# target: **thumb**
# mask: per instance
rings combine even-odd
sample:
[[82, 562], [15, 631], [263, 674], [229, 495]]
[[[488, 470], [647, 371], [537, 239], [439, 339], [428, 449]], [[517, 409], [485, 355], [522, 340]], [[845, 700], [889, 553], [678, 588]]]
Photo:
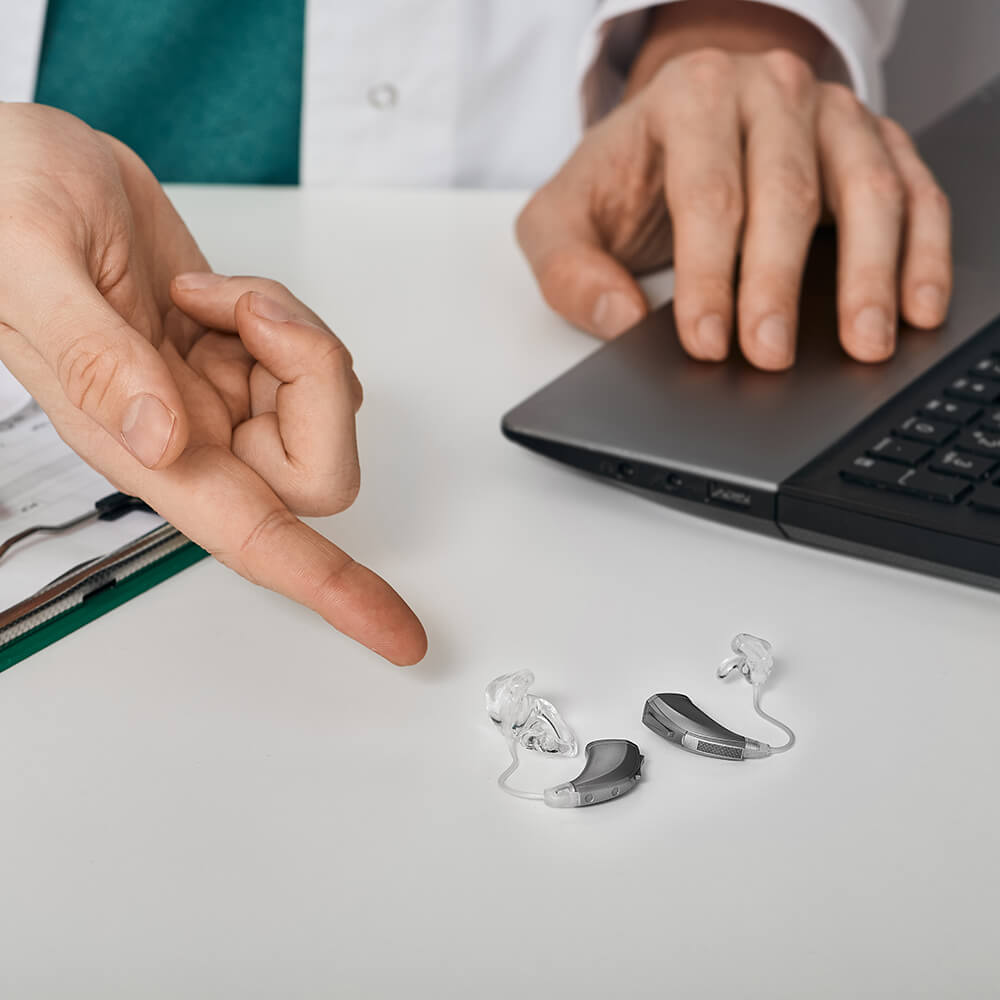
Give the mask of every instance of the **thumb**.
[[566, 206], [559, 206], [548, 188], [544, 188], [526, 205], [517, 222], [517, 239], [529, 262], [544, 298], [553, 309], [576, 326], [603, 339], [614, 338], [638, 322], [648, 311], [648, 304], [638, 284], [626, 268], [607, 252], [589, 219], [573, 218]]
[[187, 444], [188, 422], [178, 388], [158, 350], [107, 303], [87, 275], [76, 274], [61, 281], [58, 289], [33, 290], [30, 309], [19, 309], [8, 302], [1, 319], [20, 333], [42, 358], [70, 404], [95, 421], [147, 468], [162, 468], [174, 462]]

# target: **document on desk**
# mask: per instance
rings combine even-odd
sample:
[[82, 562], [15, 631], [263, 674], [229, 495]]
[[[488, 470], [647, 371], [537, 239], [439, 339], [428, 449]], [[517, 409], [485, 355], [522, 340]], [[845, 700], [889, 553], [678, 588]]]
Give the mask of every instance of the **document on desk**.
[[[0, 423], [0, 542], [34, 525], [59, 525], [93, 509], [95, 502], [116, 490], [103, 477], [84, 462], [62, 441], [38, 404], [32, 401]], [[7, 608], [39, 590], [71, 567], [107, 554], [164, 522], [156, 514], [135, 510], [115, 521], [92, 521], [60, 535], [40, 533], [22, 541], [0, 560], [0, 609]]]
[[[115, 520], [93, 519], [61, 533], [38, 533], [25, 538], [0, 557], [0, 669], [70, 631], [204, 555], [159, 516], [145, 510], [131, 510]], [[37, 525], [60, 525], [95, 510], [96, 501], [116, 492], [114, 487], [64, 443], [41, 408], [0, 368], [0, 542]], [[47, 627], [50, 637], [42, 642], [37, 635], [21, 655], [4, 652], [9, 646]], [[81, 615], [82, 606], [94, 593], [114, 587], [127, 577], [132, 582], [117, 595], [106, 593]], [[148, 574], [143, 584], [142, 573], [160, 561], [164, 563], [156, 574]], [[61, 617], [58, 629], [50, 627]]]

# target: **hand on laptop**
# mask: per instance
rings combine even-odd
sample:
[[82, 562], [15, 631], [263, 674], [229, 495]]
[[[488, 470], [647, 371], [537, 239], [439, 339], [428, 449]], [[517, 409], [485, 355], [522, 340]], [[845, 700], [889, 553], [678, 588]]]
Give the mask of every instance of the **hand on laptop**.
[[720, 361], [727, 355], [734, 326], [744, 355], [761, 369], [782, 370], [794, 363], [798, 295], [808, 247], [825, 208], [839, 227], [838, 308], [840, 339], [846, 351], [860, 361], [881, 362], [894, 352], [899, 314], [915, 326], [931, 328], [943, 322], [951, 292], [950, 218], [947, 200], [900, 126], [870, 113], [843, 85], [818, 82], [812, 69], [828, 50], [824, 36], [796, 16], [767, 5], [732, 0], [669, 4], [657, 11], [648, 40], [634, 68], [625, 103], [587, 132], [578, 148], [556, 176], [533, 196], [518, 221], [518, 236], [548, 303], [577, 326], [607, 339], [635, 324], [649, 308], [633, 276], [675, 262], [675, 315], [683, 347], [695, 358]]
[[150, 171], [127, 148], [63, 112], [31, 105], [0, 104], [0, 189], [4, 216], [0, 236], [0, 358], [47, 412], [62, 437], [121, 491], [140, 496], [185, 534], [248, 579], [309, 606], [335, 627], [399, 664], [420, 660], [427, 646], [422, 626], [394, 589], [296, 517], [334, 514], [353, 503], [359, 483], [354, 417], [363, 397], [347, 349], [320, 319], [275, 281], [215, 276]]

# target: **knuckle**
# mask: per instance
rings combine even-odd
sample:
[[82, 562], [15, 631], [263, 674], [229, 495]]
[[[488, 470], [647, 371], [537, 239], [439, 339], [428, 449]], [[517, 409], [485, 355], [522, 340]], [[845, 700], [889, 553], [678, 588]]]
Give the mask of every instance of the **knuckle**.
[[353, 367], [353, 360], [345, 344], [329, 336], [324, 347], [311, 361], [311, 366], [317, 371], [333, 379], [339, 380], [350, 373]]
[[718, 272], [699, 275], [696, 280], [678, 284], [675, 291], [675, 299], [677, 311], [691, 314], [691, 318], [697, 320], [708, 311], [716, 311], [728, 315], [733, 299], [733, 283], [731, 274], [724, 270]]
[[304, 475], [293, 485], [283, 492], [283, 498], [291, 511], [300, 516], [315, 517], [325, 517], [341, 513], [351, 507], [359, 495], [361, 484], [360, 468], [357, 461], [347, 461], [335, 473], [324, 475]]
[[744, 211], [742, 187], [728, 172], [721, 170], [708, 170], [694, 182], [682, 201], [691, 213], [735, 224], [741, 220]]
[[915, 185], [912, 192], [912, 201], [935, 212], [939, 216], [947, 220], [951, 219], [951, 202], [946, 193], [932, 180], [928, 179]]
[[765, 184], [765, 197], [780, 204], [784, 212], [814, 224], [819, 220], [822, 208], [822, 201], [818, 178], [815, 170], [798, 161], [785, 159], [768, 177]]
[[763, 61], [772, 78], [786, 96], [790, 98], [796, 103], [802, 103], [813, 93], [816, 81], [813, 71], [807, 62], [794, 52], [784, 49], [773, 49], [764, 54]]
[[763, 318], [773, 314], [786, 317], [795, 315], [799, 299], [801, 272], [786, 266], [774, 265], [766, 268], [760, 266], [749, 269], [743, 278], [745, 289], [739, 300], [739, 324], [741, 331], [755, 331]]
[[896, 267], [888, 263], [866, 263], [852, 266], [849, 270], [845, 270], [843, 287], [840, 293], [841, 306], [848, 312], [856, 312], [868, 304], [883, 303], [891, 314], [894, 310], [892, 306], [897, 282]]
[[82, 335], [70, 340], [60, 351], [56, 360], [56, 374], [67, 398], [75, 407], [89, 413], [95, 413], [101, 411], [118, 384], [122, 361], [118, 350], [110, 348], [104, 339], [93, 335]]
[[904, 147], [910, 147], [912, 144], [909, 136], [906, 130], [898, 123], [894, 120], [886, 116], [880, 116], [878, 119], [878, 126], [886, 143], [891, 146]]
[[856, 116], [867, 113], [865, 107], [856, 94], [849, 86], [841, 83], [823, 83], [821, 92], [822, 102], [836, 112], [843, 115]]
[[358, 462], [353, 462], [342, 470], [341, 474], [337, 478], [337, 486], [330, 496], [330, 503], [332, 504], [334, 513], [339, 513], [351, 507], [360, 493], [361, 483], [360, 468]]
[[733, 280], [731, 272], [722, 271], [693, 276], [681, 271], [675, 286], [674, 309], [678, 327], [683, 339], [688, 342], [699, 339], [697, 333], [700, 322], [707, 316], [714, 314], [720, 318], [727, 332], [733, 307]]
[[544, 298], [548, 305], [557, 311], [562, 307], [566, 289], [572, 288], [578, 280], [579, 257], [569, 249], [557, 249], [547, 254], [537, 265], [537, 279]]
[[263, 546], [265, 551], [270, 548], [275, 537], [280, 541], [281, 536], [294, 529], [298, 523], [297, 519], [288, 508], [275, 508], [266, 513], [250, 530], [239, 547], [240, 556], [244, 556]]
[[695, 93], [704, 98], [714, 98], [732, 83], [735, 67], [733, 57], [728, 53], [718, 48], [702, 48], [680, 57], [677, 61], [677, 67], [683, 74], [689, 86]]
[[343, 561], [331, 569], [316, 586], [316, 594], [318, 602], [323, 605], [336, 600], [349, 586], [349, 576], [358, 569], [358, 565], [351, 557], [344, 554]]
[[888, 163], [878, 163], [859, 168], [849, 180], [849, 187], [866, 192], [876, 197], [880, 201], [896, 207], [902, 206], [904, 194], [903, 184], [896, 170]]
[[249, 278], [234, 280], [241, 280], [246, 282], [246, 290], [258, 293], [280, 301], [286, 302], [294, 297], [286, 285], [275, 279], [254, 276]]

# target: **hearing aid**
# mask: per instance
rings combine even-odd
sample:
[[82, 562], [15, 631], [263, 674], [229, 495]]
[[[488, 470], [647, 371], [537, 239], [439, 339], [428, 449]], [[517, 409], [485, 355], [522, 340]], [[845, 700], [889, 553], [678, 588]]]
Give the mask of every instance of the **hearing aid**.
[[585, 747], [586, 761], [584, 768], [575, 778], [539, 792], [513, 788], [507, 781], [519, 766], [519, 749], [555, 756], [574, 757], [579, 753], [576, 738], [552, 703], [529, 692], [535, 678], [531, 671], [524, 670], [498, 677], [488, 685], [486, 693], [487, 712], [505, 740], [511, 756], [511, 763], [497, 779], [500, 789], [515, 797], [542, 801], [555, 808], [569, 808], [593, 805], [618, 798], [632, 790], [638, 781], [644, 759], [637, 745], [627, 740], [608, 739], [589, 742]]
[[647, 728], [689, 752], [718, 759], [739, 760], [763, 758], [789, 750], [795, 744], [795, 735], [789, 727], [764, 711], [760, 704], [761, 690], [771, 674], [774, 664], [770, 642], [755, 636], [740, 632], [731, 642], [733, 654], [718, 667], [717, 676], [724, 679], [737, 670], [751, 684], [753, 691], [753, 707], [758, 715], [784, 732], [787, 742], [776, 746], [746, 737], [725, 727], [695, 705], [687, 695], [680, 693], [662, 693], [651, 696], [645, 703], [642, 719]]

